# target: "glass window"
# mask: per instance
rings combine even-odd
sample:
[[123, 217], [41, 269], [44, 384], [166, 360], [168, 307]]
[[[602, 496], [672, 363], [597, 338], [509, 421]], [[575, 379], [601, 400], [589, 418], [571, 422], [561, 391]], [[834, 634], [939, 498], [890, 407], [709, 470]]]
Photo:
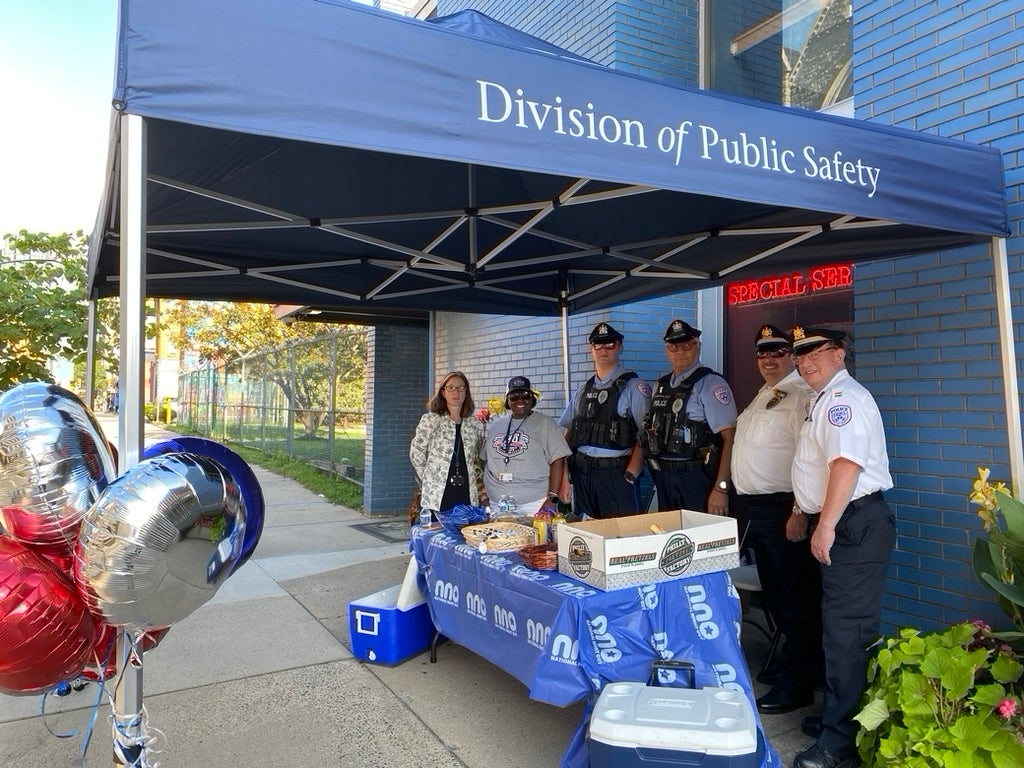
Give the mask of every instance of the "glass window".
[[776, 0], [769, 2], [754, 0], [709, 1], [704, 4], [702, 17], [707, 45], [704, 51], [705, 81], [710, 89], [812, 110], [845, 111], [836, 107], [849, 102], [852, 97], [851, 65], [852, 15], [851, 0]]

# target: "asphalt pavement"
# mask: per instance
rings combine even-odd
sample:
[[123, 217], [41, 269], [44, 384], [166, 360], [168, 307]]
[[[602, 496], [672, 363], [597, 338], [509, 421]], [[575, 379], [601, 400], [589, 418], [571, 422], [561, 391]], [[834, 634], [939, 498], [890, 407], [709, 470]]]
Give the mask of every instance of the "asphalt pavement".
[[[443, 644], [433, 665], [426, 652], [394, 667], [366, 663], [351, 656], [348, 632], [348, 602], [401, 582], [410, 559], [407, 542], [390, 543], [357, 526], [372, 521], [358, 511], [328, 502], [293, 481], [254, 466], [266, 500], [264, 532], [253, 556], [223, 584], [213, 599], [172, 627], [158, 646], [143, 656], [143, 697], [148, 732], [155, 738], [147, 756], [149, 768], [275, 768], [285, 765], [329, 765], [344, 768], [555, 768], [582, 716], [582, 704], [559, 708], [528, 699], [526, 688], [513, 677], [461, 647]], [[64, 697], [0, 696], [0, 766], [80, 766], [98, 686], [91, 684]], [[799, 730], [800, 718], [817, 710], [813, 706], [790, 714], [763, 718], [766, 735], [786, 766], [808, 741]], [[84, 758], [90, 768], [113, 765], [109, 701], [103, 693]], [[743, 637], [749, 664], [756, 673], [768, 644], [752, 627]], [[97, 416], [109, 440], [117, 439], [114, 413]], [[151, 423], [146, 430], [147, 443], [173, 435]]]

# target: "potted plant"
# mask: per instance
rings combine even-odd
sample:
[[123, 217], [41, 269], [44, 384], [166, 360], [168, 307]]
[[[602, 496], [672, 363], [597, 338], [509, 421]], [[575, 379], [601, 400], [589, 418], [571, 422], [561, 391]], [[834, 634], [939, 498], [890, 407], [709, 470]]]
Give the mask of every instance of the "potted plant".
[[865, 766], [900, 766], [904, 768], [972, 768], [979, 765], [994, 768], [1024, 767], [1024, 669], [1019, 652], [1024, 631], [1024, 504], [1012, 497], [1003, 483], [989, 484], [989, 469], [980, 468], [968, 499], [978, 506], [986, 536], [977, 537], [973, 551], [973, 568], [980, 583], [997, 593], [999, 602], [1013, 624], [1013, 630], [996, 632], [982, 620], [959, 624], [940, 632], [924, 633], [914, 629], [902, 629], [897, 636], [881, 640], [867, 671], [868, 682], [863, 708], [855, 719], [862, 725], [856, 743]]

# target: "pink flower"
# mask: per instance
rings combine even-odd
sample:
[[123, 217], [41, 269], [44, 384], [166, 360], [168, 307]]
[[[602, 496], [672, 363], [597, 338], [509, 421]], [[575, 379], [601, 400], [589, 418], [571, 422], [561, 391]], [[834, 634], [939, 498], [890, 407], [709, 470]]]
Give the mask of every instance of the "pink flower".
[[1016, 714], [1018, 708], [1018, 704], [1016, 700], [1012, 698], [1004, 698], [997, 707], [997, 710], [1000, 716], [1005, 719], [1009, 719]]
[[476, 419], [481, 422], [485, 422], [489, 421], [490, 415], [490, 410], [486, 407], [482, 407], [477, 410], [475, 414]]
[[991, 626], [984, 621], [984, 619], [976, 618], [971, 621], [972, 625], [987, 632], [991, 632]]

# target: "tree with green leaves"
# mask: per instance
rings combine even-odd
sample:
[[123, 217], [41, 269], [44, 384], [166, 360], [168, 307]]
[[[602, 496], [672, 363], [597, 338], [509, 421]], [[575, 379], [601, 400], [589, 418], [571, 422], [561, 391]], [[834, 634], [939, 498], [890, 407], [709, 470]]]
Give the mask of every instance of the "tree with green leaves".
[[280, 390], [296, 420], [303, 425], [304, 437], [314, 437], [327, 416], [333, 373], [334, 409], [362, 409], [366, 359], [365, 327], [351, 325], [333, 325], [298, 321], [286, 324], [275, 317], [271, 306], [267, 304], [183, 301], [165, 310], [165, 319], [180, 328], [179, 349], [196, 353], [201, 360], [234, 369], [244, 360], [247, 368], [247, 379], [258, 380], [265, 378]]
[[[0, 392], [24, 381], [52, 379], [47, 365], [61, 358], [80, 365], [85, 359], [87, 347], [87, 304], [85, 294], [87, 260], [87, 240], [82, 232], [52, 234], [22, 230], [16, 234], [3, 234], [3, 248], [0, 254]], [[112, 366], [115, 335], [111, 324], [116, 310], [108, 306], [98, 315], [97, 358], [106, 366]], [[84, 379], [74, 385], [84, 388]]]

